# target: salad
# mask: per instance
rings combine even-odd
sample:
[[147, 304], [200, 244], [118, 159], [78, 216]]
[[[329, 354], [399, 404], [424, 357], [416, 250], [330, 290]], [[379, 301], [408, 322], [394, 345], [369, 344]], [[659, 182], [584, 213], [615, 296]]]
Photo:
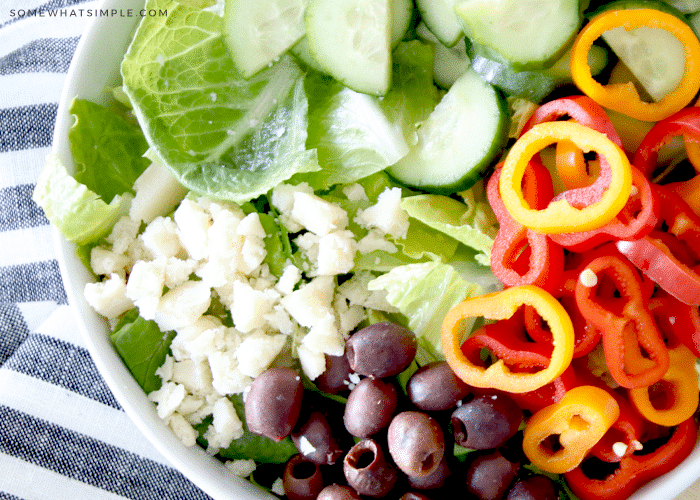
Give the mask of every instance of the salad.
[[71, 175], [56, 157], [49, 157], [33, 196], [96, 277], [85, 289], [86, 300], [109, 322], [113, 346], [166, 423], [186, 446], [200, 446], [236, 474], [289, 500], [378, 497], [442, 499], [457, 486], [479, 499], [620, 499], [681, 463], [696, 444], [700, 340], [700, 176], [700, 108], [693, 105], [700, 86], [700, 4], [691, 1], [558, 1], [318, 0], [147, 0], [146, 10], [165, 14], [142, 19], [121, 64], [122, 81], [109, 108], [76, 97], [69, 112], [76, 117], [69, 138], [77, 169]]

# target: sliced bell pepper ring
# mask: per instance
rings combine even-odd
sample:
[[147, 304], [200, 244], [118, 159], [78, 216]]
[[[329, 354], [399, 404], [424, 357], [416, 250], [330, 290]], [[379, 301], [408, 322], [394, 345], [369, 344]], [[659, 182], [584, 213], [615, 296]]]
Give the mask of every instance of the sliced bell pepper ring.
[[656, 193], [649, 181], [640, 170], [632, 166], [632, 192], [626, 204], [617, 216], [608, 223], [599, 228], [587, 231], [553, 234], [549, 235], [552, 240], [568, 250], [576, 252], [583, 252], [606, 242], [616, 240], [632, 240], [641, 238], [653, 230], [658, 220], [660, 212], [660, 202]]
[[[572, 360], [574, 341], [573, 327], [566, 311], [553, 296], [541, 288], [529, 284], [468, 299], [460, 303], [449, 311], [442, 324], [441, 339], [446, 360], [456, 375], [466, 383], [474, 387], [499, 389], [508, 392], [521, 393], [535, 390], [551, 382], [563, 373]], [[532, 305], [547, 323], [552, 335], [552, 349], [548, 367], [531, 373], [511, 371], [503, 360], [498, 360], [487, 367], [472, 362], [462, 353], [463, 321], [468, 318], [479, 317], [496, 320], [509, 319], [524, 305]]]
[[[605, 435], [601, 439], [591, 450], [591, 455], [610, 463], [620, 462], [624, 458], [629, 457], [642, 446], [640, 440], [642, 437], [645, 426], [644, 420], [637, 412], [628, 399], [613, 390], [608, 391], [616, 400], [620, 410], [620, 414], [617, 419]], [[622, 443], [622, 450], [616, 450], [616, 443]]]
[[649, 300], [648, 306], [662, 334], [667, 340], [667, 344], [674, 343], [681, 343], [690, 349], [695, 358], [700, 358], [700, 309], [696, 306], [685, 304], [665, 293], [662, 290]]
[[505, 393], [511, 398], [523, 409], [534, 413], [549, 405], [559, 402], [569, 390], [580, 385], [577, 379], [576, 374], [570, 365], [561, 375], [548, 384], [536, 390], [523, 393]]
[[[571, 72], [574, 83], [585, 94], [602, 106], [640, 120], [653, 122], [665, 119], [689, 104], [700, 89], [700, 42], [690, 26], [676, 16], [654, 9], [643, 9], [610, 10], [597, 15], [579, 32], [572, 46], [571, 53]], [[594, 42], [605, 32], [616, 27], [623, 27], [628, 30], [643, 27], [648, 27], [666, 30], [678, 39], [684, 48], [685, 66], [681, 82], [676, 88], [657, 102], [644, 102], [632, 82], [603, 85], [593, 78], [588, 62], [588, 54]]]
[[575, 291], [576, 302], [584, 318], [601, 330], [606, 361], [610, 374], [617, 383], [626, 388], [646, 387], [660, 380], [669, 368], [669, 354], [663, 339], [646, 304], [647, 300], [644, 296], [641, 279], [636, 269], [623, 259], [610, 255], [595, 258], [586, 265], [576, 286]]
[[687, 203], [665, 186], [653, 185], [661, 202], [661, 211], [656, 229], [646, 236], [637, 240], [621, 240], [616, 243], [618, 250], [643, 272], [668, 293], [684, 303], [692, 305], [700, 305], [700, 216], [696, 214]]
[[675, 347], [669, 350], [670, 360], [670, 365], [668, 370], [660, 381], [648, 387], [635, 388], [628, 391], [631, 402], [646, 419], [656, 424], [669, 427], [674, 426], [693, 416], [700, 402], [697, 371], [695, 369], [696, 358], [690, 350], [681, 343]]
[[[566, 117], [576, 122], [603, 133], [618, 146], [623, 147], [619, 136], [603, 108], [594, 101], [588, 97], [579, 95], [559, 98], [540, 105], [524, 126], [521, 135], [529, 130], [536, 124], [555, 121]], [[569, 141], [560, 141], [556, 147], [556, 164], [559, 176], [567, 189], [581, 188], [593, 184], [595, 176], [590, 173], [582, 151]]]
[[573, 357], [578, 358], [584, 356], [592, 351], [601, 340], [601, 330], [585, 319], [578, 307], [575, 297], [575, 288], [578, 281], [581, 270], [568, 270], [564, 272], [561, 287], [554, 295], [568, 312], [574, 326], [575, 338], [575, 344]]
[[[593, 465], [589, 467], [586, 460], [583, 464], [564, 475], [568, 485], [576, 496], [581, 500], [618, 500], [627, 498], [637, 489], [648, 482], [670, 471], [681, 463], [692, 451], [697, 440], [698, 426], [692, 417], [672, 429], [671, 434], [667, 441], [650, 453], [643, 449], [644, 454], [635, 453], [622, 459], [617, 467], [612, 473], [601, 479], [587, 475], [585, 471], [590, 468], [597, 473], [600, 468]], [[597, 460], [592, 457], [591, 461]]]
[[[564, 473], [572, 470], [580, 464], [593, 446], [603, 437], [619, 416], [619, 407], [615, 399], [606, 391], [596, 386], [579, 386], [568, 391], [560, 401], [537, 412], [529, 419], [523, 433], [522, 451], [534, 465], [547, 472], [556, 473]], [[558, 437], [558, 443], [551, 443], [550, 439]]]
[[[498, 188], [501, 169], [498, 165], [487, 184], [487, 197], [499, 223], [499, 229], [491, 250], [491, 268], [495, 276], [507, 286], [516, 286], [530, 284], [552, 291], [558, 287], [564, 264], [564, 252], [562, 247], [542, 234], [526, 228], [512, 218], [503, 204]], [[533, 161], [524, 177], [525, 185], [524, 194], [536, 207], [547, 203], [552, 196], [553, 190], [550, 177], [544, 166]]]
[[665, 184], [667, 188], [672, 191], [685, 201], [688, 205], [696, 214], [700, 216], [700, 174], [697, 174], [689, 180]]
[[[542, 123], [534, 126], [517, 140], [506, 157], [499, 182], [499, 189], [503, 203], [512, 217], [524, 226], [542, 233], [560, 233], [592, 230], [607, 224], [620, 212], [628, 200], [632, 183], [631, 167], [625, 153], [603, 134], [578, 123], [562, 121]], [[568, 190], [553, 198], [545, 209], [539, 210], [528, 203], [523, 193], [522, 183], [525, 172], [534, 155], [546, 147], [560, 141], [570, 141], [584, 152], [595, 151], [599, 155], [601, 163], [601, 173], [593, 184], [584, 188]]]
[[645, 136], [634, 154], [632, 163], [649, 177], [656, 167], [660, 149], [675, 137], [680, 136], [687, 140], [700, 141], [700, 107], [692, 106], [681, 110], [655, 124]]

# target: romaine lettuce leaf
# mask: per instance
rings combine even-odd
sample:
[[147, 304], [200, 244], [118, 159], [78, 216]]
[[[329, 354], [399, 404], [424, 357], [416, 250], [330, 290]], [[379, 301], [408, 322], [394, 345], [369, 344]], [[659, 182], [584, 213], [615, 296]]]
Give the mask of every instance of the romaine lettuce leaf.
[[148, 145], [140, 129], [109, 109], [86, 100], [74, 99], [69, 110], [75, 118], [74, 124], [69, 131], [69, 138], [72, 154], [76, 164], [75, 180], [82, 184], [108, 202], [116, 196], [125, 193], [133, 193], [133, 183], [151, 162], [142, 156], [148, 150]]
[[44, 211], [50, 222], [59, 229], [66, 239], [80, 245], [85, 245], [94, 242], [107, 235], [118, 219], [123, 215], [127, 215], [132, 197], [129, 193], [115, 196], [108, 205], [97, 193], [92, 191], [69, 175], [65, 167], [55, 155], [49, 155], [45, 165], [37, 181], [33, 194], [33, 199]]
[[308, 105], [301, 71], [290, 56], [284, 56], [275, 64], [246, 81], [236, 70], [223, 39], [223, 19], [218, 15], [169, 0], [149, 0], [145, 8], [167, 10], [168, 16], [144, 17], [121, 65], [125, 91], [133, 105], [135, 114], [154, 153], [182, 184], [192, 190], [215, 198], [243, 202], [266, 192], [295, 173], [319, 170], [316, 151], [306, 149]]
[[162, 333], [154, 321], [148, 321], [140, 317], [137, 310], [131, 310], [121, 321], [111, 336], [111, 340], [116, 350], [135, 379], [145, 392], [149, 393], [160, 388], [162, 383], [161, 378], [157, 376], [155, 372], [165, 361], [166, 356], [169, 352], [171, 342], [175, 335], [174, 331]]
[[443, 320], [448, 311], [465, 299], [483, 293], [479, 286], [466, 280], [450, 265], [435, 261], [399, 266], [369, 282], [368, 286], [369, 290], [383, 290], [387, 292], [387, 301], [398, 309], [408, 319], [407, 326], [419, 337], [419, 364], [444, 357], [441, 342], [441, 328]]

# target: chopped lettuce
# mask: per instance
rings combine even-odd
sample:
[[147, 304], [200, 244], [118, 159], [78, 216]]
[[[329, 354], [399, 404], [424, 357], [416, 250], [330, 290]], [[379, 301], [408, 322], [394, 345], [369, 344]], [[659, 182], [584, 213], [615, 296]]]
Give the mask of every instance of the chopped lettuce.
[[368, 285], [369, 290], [386, 290], [388, 302], [399, 309], [402, 314], [408, 318], [407, 326], [419, 337], [419, 363], [442, 358], [443, 352], [441, 341], [441, 326], [444, 318], [448, 311], [467, 298], [483, 293], [479, 286], [466, 280], [450, 265], [435, 261], [424, 263], [410, 264], [397, 267], [371, 281]]
[[156, 375], [156, 371], [165, 361], [166, 356], [169, 352], [171, 342], [175, 335], [174, 331], [162, 333], [154, 321], [148, 321], [138, 316], [138, 310], [134, 309], [127, 313], [117, 326], [111, 336], [111, 340], [116, 350], [135, 379], [147, 394], [161, 387], [162, 379]]
[[284, 56], [275, 64], [247, 80], [236, 70], [223, 39], [223, 19], [218, 15], [170, 0], [149, 0], [145, 8], [167, 10], [168, 16], [144, 17], [121, 65], [125, 91], [132, 102], [135, 114], [155, 154], [183, 185], [192, 190], [215, 198], [243, 202], [264, 193], [297, 173], [319, 170], [316, 151], [306, 149], [308, 105], [301, 70], [290, 56]]
[[125, 193], [133, 193], [133, 183], [151, 162], [142, 156], [148, 150], [148, 145], [140, 129], [127, 121], [121, 116], [107, 108], [86, 100], [74, 99], [69, 110], [75, 118], [75, 122], [69, 131], [70, 148], [76, 164], [75, 180], [82, 184], [108, 202], [116, 196]]
[[55, 155], [48, 155], [46, 163], [37, 181], [33, 195], [33, 199], [44, 211], [47, 217], [52, 224], [59, 229], [66, 239], [80, 245], [84, 245], [94, 242], [107, 235], [113, 226], [120, 217], [127, 214], [132, 196], [127, 193], [123, 195], [116, 195], [108, 205], [97, 193], [92, 191], [69, 175], [65, 167]]

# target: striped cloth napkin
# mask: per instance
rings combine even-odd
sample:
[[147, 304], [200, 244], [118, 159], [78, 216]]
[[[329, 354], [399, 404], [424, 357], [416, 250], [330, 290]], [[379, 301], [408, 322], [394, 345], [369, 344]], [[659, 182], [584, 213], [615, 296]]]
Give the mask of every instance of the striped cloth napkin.
[[[30, 197], [50, 146], [59, 98], [76, 45], [90, 18], [81, 14], [79, 9], [95, 9], [99, 3], [82, 0], [1, 0], [0, 5], [0, 500], [116, 500], [125, 498], [137, 500], [204, 499], [210, 498], [169, 465], [165, 458], [150, 445], [125, 414], [101, 378], [82, 341], [62, 284], [48, 220]], [[700, 499], [700, 481], [677, 498], [681, 500]], [[68, 16], [37, 16], [28, 12], [37, 9], [42, 11], [67, 10]]]
[[[132, 424], [101, 378], [82, 341], [67, 300], [53, 246], [50, 224], [31, 197], [34, 185], [50, 149], [59, 98], [73, 53], [89, 18], [80, 16], [80, 9], [96, 8], [98, 3], [81, 0], [1, 0], [0, 5], [0, 500], [29, 500], [206, 499], [210, 498], [172, 467]], [[77, 14], [60, 17], [21, 15], [34, 8], [46, 11], [63, 9]]]

